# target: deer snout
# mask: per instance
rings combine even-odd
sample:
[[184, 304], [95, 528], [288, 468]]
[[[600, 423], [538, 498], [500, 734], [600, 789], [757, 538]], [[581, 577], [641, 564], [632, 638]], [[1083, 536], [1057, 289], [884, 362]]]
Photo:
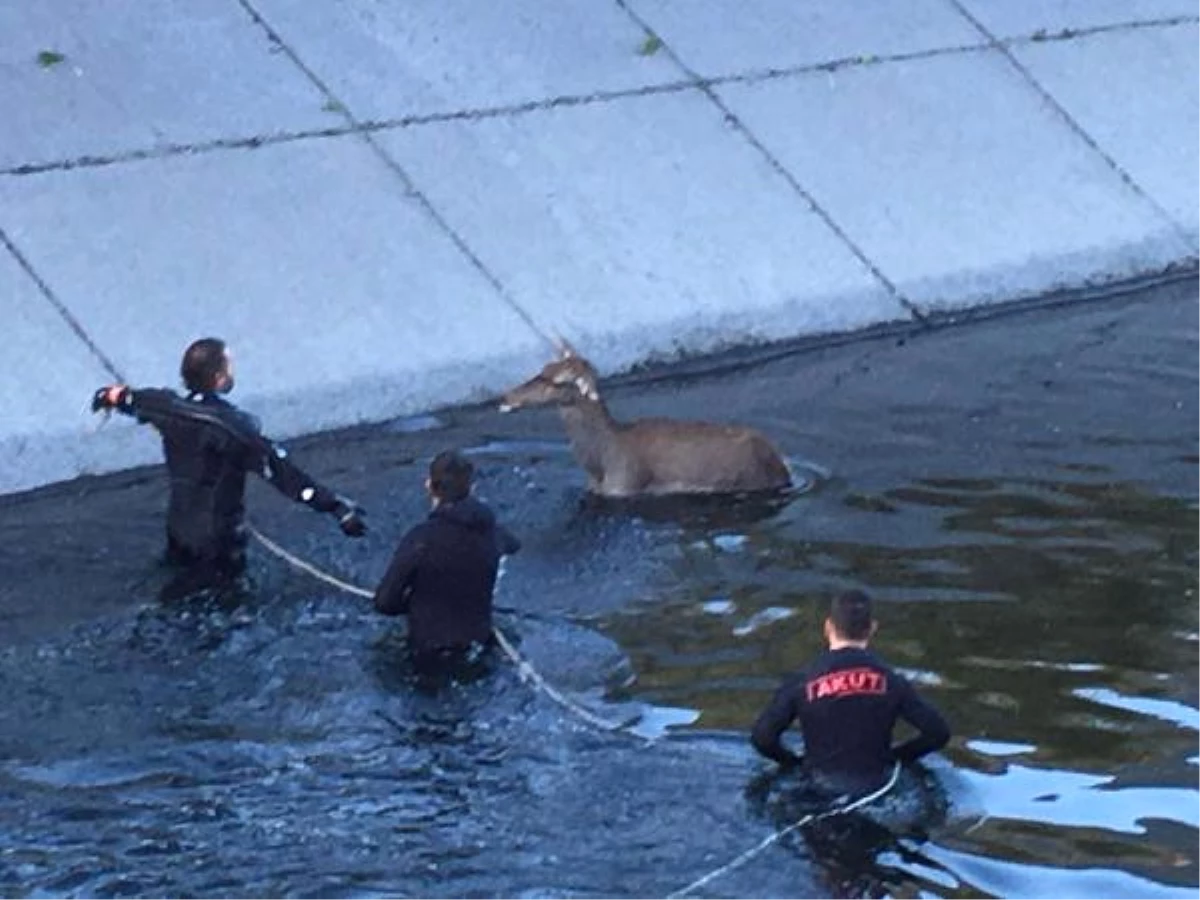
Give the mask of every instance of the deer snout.
[[497, 409], [502, 413], [508, 413], [532, 405], [536, 405], [540, 402], [544, 402], [544, 385], [536, 378], [517, 386], [510, 388], [501, 396]]

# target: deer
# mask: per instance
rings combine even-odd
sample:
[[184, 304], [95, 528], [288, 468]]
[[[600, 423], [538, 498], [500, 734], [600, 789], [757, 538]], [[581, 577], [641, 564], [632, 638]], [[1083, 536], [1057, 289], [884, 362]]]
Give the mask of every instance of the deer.
[[626, 498], [655, 495], [708, 495], [776, 491], [792, 487], [791, 473], [781, 454], [764, 434], [749, 427], [663, 418], [646, 418], [625, 422], [616, 421], [599, 393], [597, 370], [568, 343], [557, 340], [558, 355], [534, 377], [504, 393], [498, 406], [501, 412], [550, 405], [558, 407], [575, 458], [587, 475], [589, 493], [608, 498]]

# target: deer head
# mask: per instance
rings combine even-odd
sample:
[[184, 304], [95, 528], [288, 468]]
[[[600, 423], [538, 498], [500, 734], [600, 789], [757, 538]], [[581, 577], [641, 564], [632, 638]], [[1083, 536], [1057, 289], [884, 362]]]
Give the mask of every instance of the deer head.
[[546, 365], [537, 375], [505, 393], [499, 406], [500, 412], [508, 412], [525, 407], [571, 404], [585, 402], [597, 403], [600, 399], [597, 387], [598, 376], [593, 366], [566, 342], [560, 338], [557, 342], [559, 350], [558, 358]]

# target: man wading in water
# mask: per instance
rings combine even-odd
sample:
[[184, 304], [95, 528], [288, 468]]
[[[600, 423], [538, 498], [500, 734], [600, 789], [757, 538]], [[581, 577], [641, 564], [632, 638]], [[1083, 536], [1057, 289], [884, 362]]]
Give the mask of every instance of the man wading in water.
[[[839, 793], [865, 794], [885, 783], [894, 762], [909, 763], [946, 745], [950, 730], [939, 712], [919, 696], [909, 681], [890, 668], [867, 648], [876, 628], [870, 597], [860, 591], [850, 591], [835, 598], [823, 627], [828, 649], [811, 666], [784, 681], [754, 726], [751, 741], [759, 753], [786, 766], [802, 766], [816, 787]], [[780, 735], [797, 720], [806, 746], [802, 757], [783, 747]], [[915, 738], [893, 748], [891, 735], [897, 719], [904, 719], [920, 732]]]
[[116, 410], [154, 427], [161, 434], [170, 483], [166, 533], [166, 562], [181, 571], [163, 590], [163, 599], [176, 599], [208, 590], [233, 587], [245, 572], [244, 492], [246, 472], [256, 472], [290, 499], [336, 517], [343, 533], [356, 538], [366, 533], [362, 509], [318, 483], [289, 460], [283, 447], [263, 437], [256, 421], [223, 398], [234, 386], [231, 358], [223, 341], [206, 337], [189, 345], [181, 362], [181, 376], [188, 393], [186, 399], [167, 389], [137, 388], [119, 384], [98, 388], [92, 399], [92, 412]]
[[405, 533], [374, 596], [374, 606], [381, 614], [408, 616], [408, 646], [416, 674], [431, 687], [455, 675], [469, 676], [482, 665], [485, 653], [493, 644], [492, 627], [493, 595], [501, 556], [517, 553], [521, 542], [497, 522], [492, 509], [470, 494], [474, 469], [469, 460], [452, 451], [445, 451], [432, 460], [425, 485], [433, 506], [428, 518]]

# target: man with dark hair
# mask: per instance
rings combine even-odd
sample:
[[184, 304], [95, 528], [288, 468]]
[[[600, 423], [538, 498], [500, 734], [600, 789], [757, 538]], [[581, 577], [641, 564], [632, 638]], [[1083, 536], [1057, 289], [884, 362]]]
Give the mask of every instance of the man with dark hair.
[[97, 389], [92, 400], [92, 411], [118, 411], [152, 426], [161, 434], [170, 483], [167, 523], [166, 561], [184, 570], [165, 592], [170, 595], [188, 594], [211, 587], [228, 586], [245, 572], [244, 492], [246, 472], [258, 473], [290, 499], [336, 517], [344, 534], [358, 538], [366, 532], [362, 509], [318, 483], [289, 460], [283, 447], [262, 436], [257, 421], [224, 399], [234, 385], [232, 360], [223, 340], [205, 337], [192, 343], [184, 354], [179, 371], [188, 393], [185, 398], [168, 389], [138, 388], [117, 384]]
[[181, 363], [180, 370], [181, 379], [189, 393], [203, 394], [210, 392], [214, 384], [220, 383], [218, 390], [222, 393], [227, 393], [232, 389], [233, 383], [231, 360], [228, 349], [222, 340], [215, 338], [203, 338], [193, 342], [186, 350]]
[[[803, 765], [817, 785], [839, 792], [866, 792], [884, 783], [893, 762], [909, 763], [944, 746], [950, 738], [947, 723], [935, 708], [919, 697], [910, 682], [890, 668], [867, 648], [877, 628], [869, 596], [855, 589], [834, 598], [823, 631], [829, 648], [809, 668], [785, 680], [753, 727], [752, 745], [763, 755], [785, 766]], [[802, 757], [783, 747], [781, 735], [794, 722], [798, 720], [806, 747]], [[918, 735], [900, 746], [892, 747], [893, 726], [902, 718], [917, 729]]]
[[408, 644], [415, 670], [422, 675], [438, 675], [454, 671], [480, 658], [492, 642], [492, 611], [493, 595], [501, 556], [514, 554], [521, 548], [518, 539], [498, 523], [490, 507], [470, 494], [474, 469], [469, 460], [453, 451], [439, 453], [431, 462], [425, 484], [433, 508], [427, 519], [405, 533], [374, 596], [374, 606], [382, 615], [408, 615]]

